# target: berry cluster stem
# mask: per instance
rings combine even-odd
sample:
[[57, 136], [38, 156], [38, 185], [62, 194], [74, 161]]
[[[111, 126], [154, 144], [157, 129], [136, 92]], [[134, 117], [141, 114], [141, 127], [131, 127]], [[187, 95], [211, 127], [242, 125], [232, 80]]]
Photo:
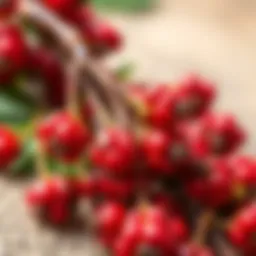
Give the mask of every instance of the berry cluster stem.
[[66, 90], [66, 105], [68, 112], [72, 113], [75, 117], [80, 118], [80, 110], [81, 112], [80, 103], [80, 93], [79, 86], [80, 88], [79, 79], [79, 66], [76, 61], [71, 59], [66, 66], [66, 84], [67, 82]]
[[21, 0], [19, 11], [20, 16], [30, 20], [38, 26], [48, 30], [57, 38], [58, 43], [67, 50], [80, 68], [82, 73], [87, 75], [91, 81], [90, 85], [90, 89], [95, 91], [95, 92], [104, 103], [107, 108], [111, 107], [111, 112], [117, 120], [120, 125], [127, 127], [132, 127], [133, 114], [129, 103], [123, 92], [123, 86], [119, 85], [116, 80], [106, 68], [96, 59], [95, 60], [90, 56], [87, 48], [75, 29], [59, 19], [52, 13], [47, 10], [43, 5], [36, 1], [26, 0]]
[[194, 242], [198, 244], [199, 245], [203, 245], [205, 242], [206, 235], [208, 232], [214, 220], [215, 214], [210, 208], [209, 210], [205, 210], [199, 217], [197, 225], [196, 230], [193, 237]]

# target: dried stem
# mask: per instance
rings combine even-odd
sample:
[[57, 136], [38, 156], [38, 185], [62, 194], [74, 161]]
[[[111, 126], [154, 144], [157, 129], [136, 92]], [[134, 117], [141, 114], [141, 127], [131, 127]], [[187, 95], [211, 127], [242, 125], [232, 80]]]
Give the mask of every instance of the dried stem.
[[110, 105], [112, 111], [120, 125], [122, 125], [131, 128], [132, 124], [132, 112], [129, 104], [121, 90], [122, 86], [117, 85], [114, 78], [101, 64], [90, 57], [89, 52], [78, 32], [75, 28], [63, 22], [55, 15], [48, 10], [42, 5], [36, 1], [32, 0], [20, 0], [19, 14], [23, 17], [33, 21], [36, 24], [52, 32], [52, 34], [56, 37], [58, 42], [65, 48], [66, 48], [72, 57], [81, 66], [81, 70], [89, 76], [94, 86], [90, 89], [96, 90], [101, 100], [104, 98], [105, 106], [109, 107]]
[[79, 75], [80, 71], [78, 63], [74, 60], [70, 60], [66, 66], [66, 73], [65, 71], [66, 77], [65, 82], [67, 83], [66, 90], [66, 104], [67, 110], [75, 116], [79, 118], [80, 118], [81, 110], [79, 99]]
[[213, 221], [215, 216], [214, 212], [210, 209], [205, 211], [199, 216], [199, 220], [197, 224], [197, 227], [195, 233], [193, 237], [193, 241], [198, 244], [201, 245], [203, 245], [205, 241], [205, 239]]
[[46, 177], [47, 177], [48, 170], [46, 164], [46, 155], [44, 150], [40, 142], [38, 140], [37, 144], [37, 148], [36, 153], [37, 151], [36, 160], [36, 168], [37, 176], [41, 178]]

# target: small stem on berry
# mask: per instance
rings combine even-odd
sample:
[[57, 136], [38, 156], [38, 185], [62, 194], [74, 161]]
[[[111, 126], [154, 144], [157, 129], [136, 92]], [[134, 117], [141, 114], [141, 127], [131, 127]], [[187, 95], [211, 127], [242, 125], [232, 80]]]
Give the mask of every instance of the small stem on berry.
[[213, 222], [215, 215], [215, 213], [210, 209], [208, 210], [204, 211], [199, 217], [196, 230], [193, 237], [193, 241], [199, 245], [203, 245], [206, 237], [211, 225]]
[[81, 111], [81, 107], [79, 104], [80, 102], [79, 97], [80, 93], [79, 88], [79, 67], [75, 60], [71, 60], [66, 66], [66, 84], [67, 82], [66, 89], [66, 106], [67, 110], [75, 116], [75, 117], [80, 118]]
[[36, 150], [37, 150], [36, 159], [36, 168], [37, 176], [41, 178], [42, 177], [46, 177], [48, 172], [47, 170], [46, 163], [46, 157], [45, 152], [40, 142], [38, 140]]

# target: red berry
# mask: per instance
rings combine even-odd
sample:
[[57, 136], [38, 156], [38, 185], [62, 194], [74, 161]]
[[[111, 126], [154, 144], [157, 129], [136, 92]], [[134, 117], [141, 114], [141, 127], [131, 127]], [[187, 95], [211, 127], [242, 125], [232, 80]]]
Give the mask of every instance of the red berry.
[[49, 8], [55, 12], [61, 15], [62, 16], [68, 15], [68, 14], [71, 10], [76, 8], [78, 6], [79, 2], [79, 0], [43, 0], [44, 4]]
[[167, 131], [172, 130], [175, 121], [174, 104], [173, 97], [174, 93], [172, 88], [167, 84], [163, 84], [151, 85], [143, 83], [137, 83], [139, 84], [134, 84], [130, 86], [129, 94], [130, 100], [138, 114], [146, 121], [155, 127], [167, 130]]
[[66, 223], [70, 220], [73, 209], [74, 202], [75, 198], [73, 196], [72, 191], [67, 181], [63, 179], [59, 178], [54, 178], [47, 180], [42, 180], [35, 184], [27, 191], [26, 196], [26, 200], [30, 209], [39, 215], [38, 217], [42, 218], [47, 221], [53, 224], [62, 224]]
[[89, 139], [89, 134], [87, 128], [78, 120], [73, 117], [68, 113], [62, 112], [57, 112], [46, 119], [39, 127], [39, 136], [47, 150], [56, 157], [66, 161], [73, 161], [80, 157], [84, 151]]
[[159, 85], [148, 92], [147, 98], [146, 101], [148, 112], [148, 119], [149, 123], [156, 127], [167, 130], [171, 130], [176, 120], [175, 112], [174, 97], [173, 99], [174, 95], [173, 89], [169, 87], [171, 86], [165, 85]]
[[0, 168], [3, 170], [9, 166], [18, 158], [20, 151], [21, 146], [18, 138], [11, 130], [6, 127], [2, 127], [4, 126], [0, 127]]
[[201, 115], [206, 111], [207, 111], [210, 105], [214, 99], [216, 94], [213, 86], [209, 82], [204, 80], [200, 77], [196, 75], [190, 75], [181, 82], [180, 86], [175, 94], [174, 99], [175, 103], [176, 115], [180, 118], [192, 118], [197, 117]]
[[135, 252], [137, 247], [137, 243], [139, 242], [139, 238], [140, 234], [142, 220], [141, 216], [138, 212], [134, 211], [135, 212], [129, 212], [124, 221], [124, 224], [121, 231], [120, 235], [117, 240], [114, 247], [114, 256], [135, 256]]
[[246, 188], [252, 188], [256, 186], [256, 162], [254, 158], [245, 156], [239, 156], [232, 159], [231, 160], [231, 167], [233, 171], [234, 178], [237, 185], [240, 185], [245, 187]]
[[51, 223], [58, 225], [65, 224], [69, 221], [70, 217], [70, 215], [68, 205], [66, 202], [61, 201], [59, 202], [53, 203], [47, 212], [46, 215], [47, 218], [50, 222]]
[[106, 202], [97, 209], [96, 214], [97, 228], [101, 239], [104, 243], [104, 244], [108, 246], [112, 246], [114, 240], [119, 234], [125, 215], [125, 210], [123, 206], [121, 204], [112, 202]]
[[47, 103], [51, 106], [56, 107], [63, 106], [65, 99], [65, 78], [63, 66], [59, 58], [54, 51], [52, 51], [46, 48], [40, 47], [30, 49], [28, 61], [28, 67], [29, 71], [37, 73], [40, 77], [44, 83], [43, 91], [45, 95], [45, 99]]
[[93, 178], [88, 177], [90, 178], [85, 177], [87, 178], [81, 178], [74, 181], [74, 188], [78, 197], [86, 197], [95, 196], [98, 192], [98, 186], [99, 188], [98, 180]]
[[94, 164], [99, 167], [104, 169], [112, 173], [119, 175], [126, 174], [130, 172], [135, 160], [136, 154], [137, 153], [136, 144], [134, 137], [132, 133], [128, 131], [116, 128], [105, 130], [100, 132], [93, 145], [91, 151], [91, 158]]
[[8, 18], [12, 15], [13, 15], [16, 9], [17, 5], [17, 1], [15, 0], [2, 0], [0, 3], [0, 19], [7, 18]]
[[202, 119], [198, 125], [194, 130], [187, 133], [188, 140], [190, 140], [191, 148], [195, 155], [200, 157], [204, 157], [210, 154], [220, 155], [232, 153], [234, 151], [242, 144], [245, 138], [245, 134], [244, 133], [236, 121], [234, 117], [227, 115], [217, 115], [209, 114]]
[[92, 24], [96, 19], [94, 12], [92, 8], [92, 7], [87, 4], [85, 5], [79, 6], [79, 8], [76, 8], [68, 14], [68, 17], [67, 17], [69, 21], [77, 26], [81, 29], [89, 24]]
[[187, 153], [185, 145], [180, 141], [175, 138], [173, 138], [165, 132], [158, 130], [153, 130], [144, 134], [141, 143], [144, 154], [144, 157], [148, 163], [149, 167], [160, 172], [167, 173], [173, 173], [175, 170], [175, 166], [181, 164], [187, 160]]
[[0, 83], [2, 84], [10, 82], [14, 77], [23, 67], [25, 63], [26, 59], [26, 47], [23, 36], [17, 27], [10, 25], [1, 25], [0, 28]]
[[[157, 255], [165, 256], [172, 255], [174, 247], [178, 247], [180, 242], [183, 242], [186, 238], [185, 229], [174, 225], [175, 220], [172, 224], [169, 217], [167, 213], [163, 208], [156, 206], [151, 206], [144, 209], [140, 209], [136, 211], [131, 211], [125, 219], [123, 227], [120, 234], [119, 238], [116, 243], [115, 248], [115, 256], [141, 256], [148, 255], [159, 256]], [[175, 228], [171, 231], [168, 227], [172, 227]]]
[[115, 28], [104, 22], [101, 22], [95, 27], [96, 41], [97, 39], [96, 43], [101, 47], [108, 50], [115, 50], [119, 49], [122, 43], [122, 39], [120, 34], [119, 33]]
[[134, 189], [133, 183], [127, 180], [123, 180], [113, 179], [105, 177], [101, 177], [98, 179], [98, 183], [97, 192], [99, 196], [112, 199], [121, 200], [126, 200], [130, 198], [133, 194], [133, 187]]
[[189, 237], [189, 232], [188, 228], [184, 222], [180, 217], [176, 216], [172, 216], [170, 220], [168, 226], [169, 231], [170, 229], [170, 234], [169, 234], [171, 238], [170, 241], [174, 242], [173, 243], [174, 250], [180, 245], [186, 241]]
[[58, 178], [54, 178], [56, 179], [42, 180], [41, 180], [33, 185], [28, 191], [26, 197], [28, 204], [33, 207], [34, 206], [40, 206], [52, 204], [53, 202], [62, 201], [66, 201], [69, 195], [68, 192], [69, 192], [69, 188], [67, 183], [65, 180]]
[[186, 187], [188, 194], [193, 198], [200, 201], [202, 203], [212, 207], [217, 207], [222, 205], [226, 203], [231, 199], [233, 186], [232, 171], [228, 162], [224, 160], [212, 160], [197, 168], [198, 173], [197, 173], [195, 178], [189, 181]]
[[[228, 233], [230, 240], [244, 252], [246, 256], [253, 255], [256, 253], [255, 235], [256, 233], [256, 204], [254, 203], [253, 203], [248, 206], [247, 206], [238, 213], [235, 217], [231, 223], [231, 224], [228, 229]], [[249, 254], [249, 252], [253, 253], [254, 254]]]

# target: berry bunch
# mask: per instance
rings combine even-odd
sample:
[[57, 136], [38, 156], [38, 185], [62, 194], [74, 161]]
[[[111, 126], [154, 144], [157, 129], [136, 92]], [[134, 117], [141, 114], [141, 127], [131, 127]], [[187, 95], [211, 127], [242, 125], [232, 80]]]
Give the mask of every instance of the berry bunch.
[[[216, 95], [215, 85], [197, 75], [190, 75], [173, 84], [163, 84], [131, 83], [125, 92], [119, 84], [118, 78], [98, 61], [98, 57], [121, 46], [121, 37], [113, 27], [101, 21], [89, 5], [77, 0], [21, 0], [19, 1], [4, 1], [0, 6], [1, 25], [0, 30], [0, 84], [16, 86], [16, 78], [23, 74], [25, 78], [24, 88], [32, 77], [43, 83], [43, 94], [36, 95], [38, 100], [37, 111], [48, 115], [33, 127], [37, 141], [35, 158], [38, 180], [26, 191], [26, 202], [33, 215], [45, 223], [61, 226], [74, 223], [79, 216], [79, 208], [84, 200], [91, 202], [91, 207], [94, 212], [94, 229], [100, 240], [114, 256], [208, 256], [219, 255], [224, 250], [214, 238], [214, 233], [226, 240], [225, 246], [233, 246], [234, 253], [239, 252], [247, 256], [256, 254], [256, 213], [254, 199], [256, 184], [256, 158], [238, 154], [239, 150], [245, 141], [246, 135], [236, 118], [231, 115], [215, 113], [212, 108]], [[22, 144], [16, 135], [5, 126], [0, 126], [0, 169], [11, 169], [21, 154]], [[31, 38], [25, 27], [12, 20], [16, 15], [36, 26], [36, 36]]]

